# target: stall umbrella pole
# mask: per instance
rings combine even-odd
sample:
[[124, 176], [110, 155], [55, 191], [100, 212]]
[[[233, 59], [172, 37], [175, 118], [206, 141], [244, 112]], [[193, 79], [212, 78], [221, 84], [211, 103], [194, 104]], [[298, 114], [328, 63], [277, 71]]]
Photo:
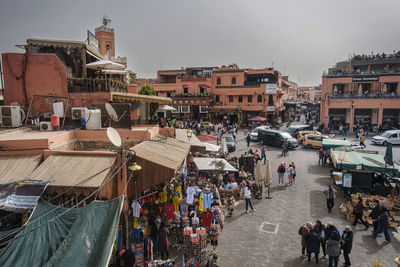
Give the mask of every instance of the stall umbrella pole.
[[270, 197], [270, 185], [268, 185], [267, 188], [268, 195], [264, 198], [269, 199], [273, 198], [272, 197], [271, 195]]

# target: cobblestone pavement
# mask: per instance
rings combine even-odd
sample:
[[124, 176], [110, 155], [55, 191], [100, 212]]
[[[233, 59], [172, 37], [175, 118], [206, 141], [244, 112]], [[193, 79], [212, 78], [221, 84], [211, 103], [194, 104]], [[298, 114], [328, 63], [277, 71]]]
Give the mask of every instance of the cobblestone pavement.
[[[315, 266], [314, 259], [311, 264], [303, 263], [300, 256], [301, 252], [300, 237], [297, 232], [300, 226], [307, 221], [315, 222], [319, 218], [323, 223], [332, 222], [342, 232], [345, 226], [350, 224], [341, 216], [338, 208], [344, 199], [341, 188], [337, 188], [338, 194], [332, 213], [327, 212], [325, 197], [322, 192], [332, 183], [328, 173], [330, 169], [317, 166], [317, 151], [300, 147], [294, 151], [290, 151], [289, 156], [285, 158], [280, 157], [281, 150], [277, 148], [267, 147], [267, 156], [271, 161], [271, 166], [273, 175], [271, 191], [272, 199], [252, 200], [257, 212], [245, 214], [245, 208], [243, 203], [236, 207], [232, 218], [227, 218], [218, 247], [219, 255], [219, 266], [288, 266]], [[373, 260], [377, 258], [384, 267], [395, 266], [394, 258], [400, 255], [400, 239], [392, 238], [392, 244], [383, 245], [384, 237], [379, 237], [375, 240], [369, 237], [370, 230], [365, 231], [363, 226], [358, 225], [354, 230], [354, 238], [353, 249], [350, 255], [352, 262], [352, 266], [372, 266]], [[292, 186], [277, 187], [276, 168], [283, 159], [286, 163], [294, 161], [296, 165], [297, 175], [296, 184]], [[244, 139], [245, 133], [239, 131], [238, 140], [238, 148], [232, 155], [238, 156], [247, 150]], [[320, 266], [328, 266], [327, 260], [320, 260]], [[252, 143], [251, 148], [260, 148], [260, 144]], [[343, 265], [343, 259], [341, 255], [339, 265]], [[395, 158], [399, 155], [395, 153]]]

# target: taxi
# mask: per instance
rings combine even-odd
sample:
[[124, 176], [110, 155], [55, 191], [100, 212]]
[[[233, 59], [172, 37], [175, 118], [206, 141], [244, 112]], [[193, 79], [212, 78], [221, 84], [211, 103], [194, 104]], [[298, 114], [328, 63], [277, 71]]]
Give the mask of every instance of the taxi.
[[323, 139], [327, 139], [330, 137], [325, 135], [311, 134], [307, 134], [309, 135], [305, 135], [303, 141], [303, 147], [310, 148], [321, 148], [322, 146], [322, 141]]

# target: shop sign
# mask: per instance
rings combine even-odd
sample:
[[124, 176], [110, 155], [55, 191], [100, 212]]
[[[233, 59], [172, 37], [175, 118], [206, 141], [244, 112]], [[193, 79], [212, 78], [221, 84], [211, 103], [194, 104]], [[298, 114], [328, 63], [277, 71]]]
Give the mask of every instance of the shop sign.
[[364, 82], [379, 81], [379, 76], [377, 77], [353, 77], [352, 80], [354, 82]]
[[180, 80], [183, 82], [195, 82], [206, 81], [206, 78], [184, 78]]
[[343, 174], [343, 187], [350, 188], [352, 187], [352, 174]]
[[95, 49], [95, 50], [99, 52], [99, 41], [95, 35], [88, 30], [87, 33], [87, 41], [89, 46]]
[[275, 108], [274, 106], [267, 106], [266, 109], [267, 112], [273, 112]]
[[28, 180], [0, 186], [0, 209], [3, 210], [19, 213], [25, 213], [29, 210], [34, 209], [40, 197], [45, 190], [48, 184], [47, 182], [30, 180]]
[[266, 94], [276, 94], [277, 86], [277, 84], [275, 83], [267, 83], [266, 86]]

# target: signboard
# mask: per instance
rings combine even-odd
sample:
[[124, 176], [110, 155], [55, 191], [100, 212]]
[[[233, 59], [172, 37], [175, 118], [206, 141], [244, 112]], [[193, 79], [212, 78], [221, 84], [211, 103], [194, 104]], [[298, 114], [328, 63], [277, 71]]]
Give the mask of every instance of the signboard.
[[97, 51], [99, 51], [99, 42], [96, 36], [88, 30], [87, 33], [87, 39], [88, 45], [95, 49]]
[[275, 107], [273, 106], [267, 106], [266, 109], [267, 112], [273, 112], [275, 109]]
[[352, 186], [352, 174], [343, 174], [343, 187], [351, 188]]
[[29, 210], [34, 209], [40, 197], [45, 190], [48, 184], [47, 182], [31, 180], [27, 180], [10, 184], [0, 185], [0, 209], [18, 213], [25, 213]]
[[379, 81], [379, 76], [377, 77], [353, 77], [352, 80], [354, 82], [366, 82], [375, 81]]
[[184, 78], [180, 80], [183, 82], [188, 82], [192, 81], [190, 82], [206, 81], [206, 78]]
[[276, 94], [277, 86], [277, 84], [275, 83], [267, 83], [266, 86], [266, 94]]

